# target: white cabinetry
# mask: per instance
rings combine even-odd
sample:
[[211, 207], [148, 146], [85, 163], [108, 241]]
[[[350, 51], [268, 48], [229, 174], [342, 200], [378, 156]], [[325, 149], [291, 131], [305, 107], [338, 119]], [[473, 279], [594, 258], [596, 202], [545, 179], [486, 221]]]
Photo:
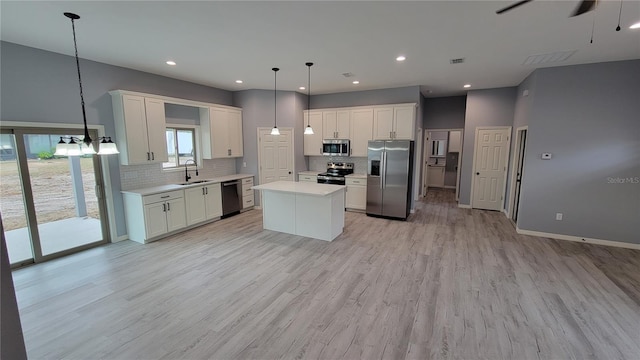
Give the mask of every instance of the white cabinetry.
[[323, 116], [322, 129], [324, 139], [349, 139], [350, 135], [350, 110], [338, 110], [336, 111], [323, 111], [322, 116]]
[[355, 178], [347, 177], [345, 181], [347, 186], [346, 193], [346, 200], [345, 207], [349, 209], [366, 210], [366, 205], [367, 187], [366, 182], [368, 181], [364, 178]]
[[165, 130], [165, 109], [163, 100], [124, 93], [120, 91], [111, 91], [116, 133], [116, 140], [120, 153], [120, 161], [122, 165], [133, 165], [155, 163], [160, 163], [168, 161]]
[[186, 215], [187, 226], [196, 224], [222, 216], [222, 209], [221, 186], [219, 182], [212, 184], [185, 189]]
[[450, 131], [449, 134], [448, 152], [459, 153], [461, 150], [461, 131], [457, 130], [453, 130], [455, 131]]
[[366, 157], [368, 149], [368, 141], [373, 139], [373, 124], [374, 112], [372, 108], [365, 108], [363, 109], [351, 110], [350, 119], [351, 117], [351, 156], [358, 157]]
[[254, 191], [250, 188], [252, 187], [254, 183], [253, 181], [253, 177], [249, 177], [251, 178], [246, 178], [242, 179], [242, 191], [243, 207], [242, 205], [243, 210], [254, 206]]
[[322, 111], [304, 111], [304, 124], [310, 124], [310, 125], [314, 131], [314, 135], [304, 135], [304, 156], [322, 156], [323, 124], [323, 115]]
[[389, 107], [382, 107], [374, 108], [373, 135], [374, 139], [379, 140], [414, 140], [415, 132], [415, 106], [412, 104]]
[[444, 182], [445, 166], [433, 166], [429, 165], [427, 171], [427, 186], [432, 187], [444, 187]]
[[311, 175], [303, 174], [299, 174], [299, 182], [310, 182], [317, 183], [317, 175]]
[[239, 157], [243, 157], [242, 118], [242, 113], [240, 109], [221, 107], [200, 108], [200, 122], [202, 133], [202, 144], [203, 158], [208, 159]]
[[143, 196], [127, 193], [123, 196], [125, 208], [127, 227], [130, 239], [138, 242], [145, 243], [152, 241], [161, 236], [181, 229], [186, 226], [186, 211], [185, 207], [184, 194], [182, 190], [178, 190], [165, 193]]

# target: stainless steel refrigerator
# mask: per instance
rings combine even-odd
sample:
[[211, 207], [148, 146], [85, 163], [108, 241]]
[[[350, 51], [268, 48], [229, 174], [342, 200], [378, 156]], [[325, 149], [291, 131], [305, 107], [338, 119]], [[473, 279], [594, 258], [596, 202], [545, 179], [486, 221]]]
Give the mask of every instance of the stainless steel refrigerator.
[[367, 202], [366, 211], [367, 215], [385, 217], [406, 220], [410, 212], [412, 192], [413, 164], [414, 160], [414, 142], [406, 140], [377, 141], [373, 140], [368, 142], [367, 196]]

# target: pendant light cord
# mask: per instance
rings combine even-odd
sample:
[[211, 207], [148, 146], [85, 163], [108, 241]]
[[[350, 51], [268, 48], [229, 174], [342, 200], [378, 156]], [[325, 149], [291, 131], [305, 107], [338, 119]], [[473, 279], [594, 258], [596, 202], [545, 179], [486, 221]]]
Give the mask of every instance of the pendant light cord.
[[595, 2], [595, 4], [596, 8], [594, 9], [593, 13], [593, 18], [591, 34], [590, 44], [594, 43], [593, 42], [593, 38], [594, 34], [595, 23], [597, 8], [597, 0]]
[[618, 24], [616, 28], [616, 31], [620, 31], [621, 29], [620, 25], [621, 19], [621, 15], [623, 3], [623, 0], [621, 0], [620, 3], [619, 15]]
[[274, 72], [274, 128], [277, 128], [277, 71], [279, 71], [279, 68], [272, 68], [272, 69]]
[[89, 135], [86, 116], [85, 104], [83, 94], [83, 89], [81, 79], [81, 75], [79, 61], [76, 36], [74, 19], [71, 18], [72, 27], [74, 42], [75, 56], [77, 68], [81, 101], [81, 105], [84, 124], [84, 138], [83, 142], [89, 146], [92, 141]]

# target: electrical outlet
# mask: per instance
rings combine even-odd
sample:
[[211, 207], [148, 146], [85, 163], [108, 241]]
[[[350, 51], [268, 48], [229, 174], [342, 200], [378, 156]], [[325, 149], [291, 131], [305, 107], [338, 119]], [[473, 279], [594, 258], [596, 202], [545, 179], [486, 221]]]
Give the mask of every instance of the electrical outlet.
[[556, 213], [556, 219], [557, 221], [561, 221], [563, 218], [563, 214], [561, 213]]

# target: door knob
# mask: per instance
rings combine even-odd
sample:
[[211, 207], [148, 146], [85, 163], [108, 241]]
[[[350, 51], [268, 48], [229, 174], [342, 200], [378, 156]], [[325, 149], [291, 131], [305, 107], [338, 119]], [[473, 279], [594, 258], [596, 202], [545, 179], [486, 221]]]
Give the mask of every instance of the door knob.
[[478, 172], [476, 172], [476, 175], [480, 175], [480, 173]]
[[292, 174], [291, 170], [290, 172], [289, 170], [288, 174]]

